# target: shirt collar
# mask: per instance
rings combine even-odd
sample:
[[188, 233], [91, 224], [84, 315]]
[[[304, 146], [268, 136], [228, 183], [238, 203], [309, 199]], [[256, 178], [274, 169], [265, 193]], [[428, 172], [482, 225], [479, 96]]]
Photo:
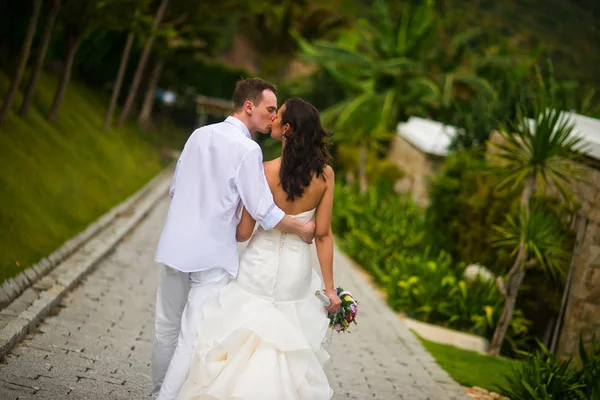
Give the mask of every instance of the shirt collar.
[[231, 116], [230, 116], [226, 118], [225, 122], [229, 123], [237, 127], [242, 130], [242, 131], [247, 137], [251, 139], [252, 137], [250, 132], [246, 126], [242, 121], [235, 117]]

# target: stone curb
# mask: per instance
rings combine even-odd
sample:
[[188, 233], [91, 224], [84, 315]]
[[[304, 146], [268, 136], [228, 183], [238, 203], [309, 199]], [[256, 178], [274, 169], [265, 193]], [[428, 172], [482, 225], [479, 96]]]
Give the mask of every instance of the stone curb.
[[[172, 166], [162, 172], [137, 192], [91, 225], [83, 232], [67, 242], [50, 256], [31, 268], [36, 274], [28, 273], [33, 279], [28, 281], [28, 286], [20, 289], [21, 293], [30, 286], [39, 291], [36, 300], [7, 323], [0, 331], [0, 360], [2, 360], [13, 347], [24, 338], [29, 331], [37, 326], [50, 311], [59, 304], [63, 296], [94, 268], [97, 263], [104, 257], [148, 214], [161, 198], [167, 195], [173, 171]], [[21, 299], [14, 295], [16, 303]], [[25, 293], [20, 297], [26, 297]]]

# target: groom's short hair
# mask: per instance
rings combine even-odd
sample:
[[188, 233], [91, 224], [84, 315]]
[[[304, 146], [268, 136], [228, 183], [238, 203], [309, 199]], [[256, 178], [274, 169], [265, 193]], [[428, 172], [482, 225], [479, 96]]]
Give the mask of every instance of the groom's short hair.
[[246, 101], [250, 101], [257, 105], [259, 104], [262, 99], [262, 94], [264, 90], [270, 90], [277, 96], [277, 90], [274, 85], [260, 78], [250, 78], [239, 80], [236, 85], [233, 95], [234, 111], [239, 111], [243, 106]]

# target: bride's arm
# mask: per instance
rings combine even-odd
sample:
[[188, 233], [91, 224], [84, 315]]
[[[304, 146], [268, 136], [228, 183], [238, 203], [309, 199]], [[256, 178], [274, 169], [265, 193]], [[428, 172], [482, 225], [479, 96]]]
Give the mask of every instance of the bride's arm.
[[239, 242], [243, 242], [247, 241], [251, 237], [254, 230], [256, 221], [252, 217], [248, 212], [244, 206], [240, 221], [237, 226], [236, 231], [236, 240]]
[[316, 222], [315, 241], [318, 259], [320, 264], [326, 295], [330, 298], [332, 302], [331, 306], [326, 309], [331, 312], [338, 312], [341, 301], [337, 295], [334, 284], [333, 269], [333, 260], [334, 242], [331, 227], [331, 218], [333, 205], [334, 191], [334, 173], [332, 168], [327, 166], [324, 172], [327, 186], [325, 191], [316, 211]]

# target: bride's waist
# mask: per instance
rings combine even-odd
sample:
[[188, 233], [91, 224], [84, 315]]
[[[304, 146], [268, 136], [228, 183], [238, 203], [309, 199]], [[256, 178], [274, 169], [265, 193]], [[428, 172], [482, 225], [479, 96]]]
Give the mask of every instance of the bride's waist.
[[280, 232], [263, 231], [257, 233], [251, 240], [248, 246], [248, 249], [256, 249], [267, 252], [272, 251], [290, 250], [301, 251], [307, 251], [310, 249], [310, 245], [306, 243], [297, 235]]
[[298, 242], [306, 244], [298, 235], [290, 233], [283, 232], [275, 229], [272, 229], [267, 231], [261, 228], [258, 228], [255, 233], [254, 236], [258, 237], [262, 237], [273, 240], [283, 240], [293, 242]]

